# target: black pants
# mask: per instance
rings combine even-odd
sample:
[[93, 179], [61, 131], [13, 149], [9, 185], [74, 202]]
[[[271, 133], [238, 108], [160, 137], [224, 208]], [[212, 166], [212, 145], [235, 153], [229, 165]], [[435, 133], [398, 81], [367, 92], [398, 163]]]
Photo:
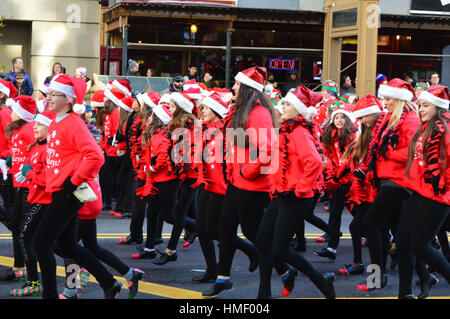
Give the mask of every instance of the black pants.
[[314, 214], [314, 210], [315, 208], [320, 195], [319, 193], [316, 193], [313, 199], [313, 202], [311, 206], [307, 211], [303, 220], [300, 221], [296, 233], [297, 240], [301, 240], [305, 238], [305, 221], [320, 229], [326, 233], [328, 234], [329, 232], [329, 225], [323, 220], [315, 215]]
[[407, 203], [406, 209], [400, 220], [397, 239], [397, 245], [399, 256], [399, 296], [411, 294], [413, 272], [415, 259], [423, 261], [441, 274], [447, 281], [450, 285], [450, 266], [448, 262], [441, 252], [432, 247], [431, 243], [440, 229], [450, 212], [450, 207], [419, 195], [418, 193], [413, 193]]
[[363, 228], [363, 222], [366, 214], [371, 204], [367, 202], [364, 202], [359, 205], [355, 205], [355, 207], [353, 210], [353, 219], [349, 226], [350, 234], [351, 234], [353, 250], [354, 254], [353, 261], [355, 263], [362, 264], [362, 252], [361, 241], [363, 234], [362, 232]]
[[159, 231], [161, 221], [165, 221], [173, 225], [174, 223], [174, 213], [177, 195], [180, 184], [178, 180], [172, 180], [166, 182], [156, 183], [155, 185], [159, 190], [157, 195], [149, 199], [149, 204], [147, 208], [147, 237], [145, 247], [148, 248], [153, 249], [155, 245], [155, 241], [158, 236], [160, 236]]
[[29, 209], [25, 216], [24, 227], [24, 245], [26, 256], [26, 264], [28, 281], [38, 281], [39, 279], [37, 265], [37, 259], [35, 251], [33, 245], [35, 239], [36, 231], [38, 227], [48, 205], [32, 204]]
[[[389, 225], [396, 224], [398, 223], [392, 223], [392, 218], [400, 214], [409, 196], [408, 192], [404, 189], [399, 187], [383, 186], [372, 204], [367, 211], [363, 224], [364, 233], [366, 234], [369, 246], [369, 251], [371, 260], [371, 264], [375, 264], [380, 266], [382, 274], [386, 274], [386, 261], [390, 245]], [[394, 233], [397, 231], [393, 229], [392, 232]]]
[[108, 289], [114, 284], [115, 280], [112, 276], [90, 250], [79, 245], [77, 240], [78, 212], [82, 205], [73, 194], [68, 194], [64, 190], [53, 193], [52, 201], [42, 218], [37, 230], [34, 245], [35, 250], [37, 255], [41, 270], [43, 293], [43, 298], [48, 299], [58, 299], [56, 280], [56, 264], [55, 257], [53, 253], [53, 246], [57, 243], [64, 255], [75, 260], [77, 264], [82, 265], [93, 275], [104, 289]]
[[3, 201], [3, 205], [6, 211], [7, 220], [8, 224], [6, 226], [10, 227], [9, 224], [13, 209], [14, 206], [15, 190], [13, 186], [13, 182], [12, 178], [13, 178], [11, 174], [7, 174], [7, 179], [5, 182], [2, 177], [1, 179], [0, 177], [0, 196], [2, 197]]
[[[200, 245], [206, 264], [207, 268], [206, 272], [210, 274], [217, 274], [217, 263], [214, 242], [214, 240], [219, 241], [219, 225], [224, 199], [224, 195], [216, 194], [208, 191], [202, 190], [199, 198], [197, 214], [195, 220], [196, 231], [198, 236]], [[237, 236], [236, 241], [237, 245], [237, 249], [243, 251], [248, 257], [256, 256], [256, 248], [249, 242]]]
[[13, 240], [14, 262], [14, 267], [18, 267], [20, 268], [25, 266], [25, 257], [24, 244], [22, 238], [24, 221], [25, 213], [30, 209], [30, 205], [27, 200], [29, 192], [27, 188], [17, 188], [15, 194], [15, 198], [14, 205], [11, 217], [11, 223], [10, 223], [12, 234]]
[[305, 214], [312, 205], [312, 198], [303, 199], [293, 198], [277, 198], [270, 203], [262, 221], [256, 242], [257, 246], [260, 263], [260, 278], [259, 297], [263, 298], [271, 295], [270, 280], [271, 282], [272, 267], [274, 266], [280, 276], [288, 270], [286, 262], [302, 272], [322, 291], [326, 284], [324, 279], [301, 254], [290, 248], [289, 244], [290, 240], [295, 232], [299, 222], [303, 219]]
[[100, 179], [100, 184], [102, 192], [102, 197], [104, 206], [112, 206], [112, 199], [114, 196], [117, 200], [118, 195], [117, 186], [116, 188], [117, 182], [117, 177], [120, 166], [120, 162], [121, 158], [116, 156], [107, 156], [104, 151], [105, 160], [104, 164], [101, 168], [99, 173]]
[[143, 225], [146, 213], [147, 207], [147, 202], [136, 195], [136, 189], [144, 186], [145, 182], [141, 180], [135, 180], [128, 186], [133, 189], [133, 194], [134, 208], [132, 214], [130, 225], [130, 236], [133, 238], [143, 238]]
[[230, 272], [232, 263], [237, 246], [237, 230], [240, 223], [244, 236], [254, 244], [265, 209], [270, 201], [269, 194], [265, 192], [260, 192], [243, 190], [229, 184], [226, 191], [219, 227], [220, 242], [219, 249], [220, 256], [218, 266], [218, 275], [226, 276], [230, 276]]
[[446, 219], [437, 236], [442, 250], [442, 252], [449, 262], [450, 262], [450, 248], [448, 239], [447, 235], [447, 231], [450, 231], [450, 214]]
[[118, 191], [117, 200], [115, 211], [125, 213], [132, 213], [134, 208], [134, 198], [136, 193], [134, 187], [134, 179], [135, 175], [133, 167], [131, 160], [129, 156], [123, 155], [120, 160], [120, 166], [118, 171], [113, 173], [117, 174], [116, 187]]
[[339, 234], [341, 225], [341, 221], [342, 213], [345, 207], [345, 201], [347, 192], [348, 193], [350, 186], [349, 184], [342, 185], [336, 190], [332, 192], [332, 196], [330, 201], [329, 220], [329, 238], [328, 247], [333, 249], [337, 249], [339, 242], [340, 237]]

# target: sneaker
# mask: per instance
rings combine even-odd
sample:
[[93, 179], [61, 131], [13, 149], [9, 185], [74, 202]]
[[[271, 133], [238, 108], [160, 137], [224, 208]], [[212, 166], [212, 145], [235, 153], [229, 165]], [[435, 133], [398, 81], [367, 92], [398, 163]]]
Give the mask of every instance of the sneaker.
[[335, 299], [336, 297], [334, 286], [335, 274], [333, 273], [326, 273], [324, 276], [325, 281], [325, 285], [320, 289], [321, 291], [324, 295], [326, 299]]
[[166, 253], [160, 255], [158, 259], [154, 260], [152, 263], [156, 265], [163, 265], [169, 262], [173, 262], [177, 260], [177, 255], [176, 251], [173, 255], [169, 255]]
[[369, 288], [367, 284], [367, 281], [361, 282], [358, 286], [357, 284], [357, 289], [361, 291], [368, 292], [372, 291], [376, 289], [382, 289], [386, 287], [388, 282], [387, 276], [385, 273], [381, 278], [381, 284], [380, 288], [373, 287]]
[[424, 299], [428, 297], [430, 292], [431, 288], [436, 285], [440, 281], [432, 274], [430, 274], [429, 278], [424, 282], [420, 284], [421, 293], [419, 294], [418, 299]]
[[155, 250], [151, 251], [144, 250], [143, 247], [139, 252], [139, 253], [132, 254], [131, 257], [133, 259], [152, 259], [156, 258], [157, 254]]
[[316, 242], [320, 243], [324, 243], [329, 241], [329, 237], [327, 233], [323, 234], [322, 236], [315, 238]]
[[313, 252], [316, 255], [321, 257], [325, 257], [331, 259], [331, 260], [335, 260], [337, 254], [328, 250], [327, 248], [322, 248], [324, 249], [317, 250]]
[[26, 269], [18, 271], [13, 271], [12, 268], [8, 268], [1, 274], [0, 275], [0, 281], [15, 281], [19, 280], [22, 281], [26, 281], [27, 279], [27, 274]]
[[15, 296], [21, 297], [22, 296], [39, 296], [40, 294], [40, 286], [39, 281], [35, 282], [28, 282], [21, 287], [23, 288], [17, 289], [13, 289], [10, 291], [10, 295]]
[[132, 216], [132, 214], [128, 212], [123, 212], [125, 213], [120, 212], [116, 212], [115, 215], [117, 218], [122, 219], [127, 218], [131, 218]]
[[362, 238], [361, 241], [361, 247], [368, 247], [368, 242], [366, 238]]
[[324, 211], [328, 212], [329, 210], [329, 206], [328, 205], [324, 205], [323, 210], [324, 208]]
[[293, 290], [295, 281], [295, 277], [298, 275], [298, 271], [295, 269], [291, 267], [289, 267], [289, 271], [288, 275], [286, 279], [282, 279], [283, 284], [284, 288], [283, 287], [282, 293], [283, 297], [288, 297], [291, 293]]
[[112, 209], [109, 213], [109, 215], [115, 215], [117, 212], [113, 210]]
[[353, 263], [351, 264], [345, 265], [345, 267], [343, 268], [341, 268], [337, 271], [342, 275], [349, 275], [360, 274], [364, 273], [364, 266], [363, 264]]
[[138, 291], [138, 282], [143, 279], [144, 275], [144, 273], [142, 270], [135, 268], [134, 267], [132, 277], [128, 283], [128, 288], [130, 292], [129, 291], [128, 299], [133, 299], [136, 295]]
[[104, 295], [105, 299], [116, 299], [116, 298], [120, 292], [123, 286], [122, 284], [117, 281], [115, 281], [113, 285], [108, 289], [104, 289]]

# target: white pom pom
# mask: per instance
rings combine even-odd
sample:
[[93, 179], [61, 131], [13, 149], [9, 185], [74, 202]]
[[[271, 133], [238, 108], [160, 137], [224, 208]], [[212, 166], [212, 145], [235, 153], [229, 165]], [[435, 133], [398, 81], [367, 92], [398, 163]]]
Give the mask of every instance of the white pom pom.
[[315, 116], [317, 113], [317, 109], [314, 107], [308, 107], [307, 110], [308, 117], [311, 116]]
[[79, 115], [85, 112], [86, 108], [83, 104], [74, 104], [73, 107], [73, 111], [77, 114]]
[[265, 93], [268, 94], [272, 93], [273, 90], [273, 86], [271, 84], [267, 84], [264, 88]]
[[6, 106], [11, 107], [13, 107], [11, 106], [15, 103], [14, 99], [10, 98], [8, 98], [5, 103]]
[[45, 109], [44, 100], [40, 100], [36, 102], [39, 113], [42, 113]]

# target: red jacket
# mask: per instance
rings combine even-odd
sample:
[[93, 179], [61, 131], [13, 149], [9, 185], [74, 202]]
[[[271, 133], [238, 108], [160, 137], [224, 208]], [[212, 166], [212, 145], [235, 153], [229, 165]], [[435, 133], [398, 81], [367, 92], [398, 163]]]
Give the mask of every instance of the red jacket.
[[[376, 165], [376, 174], [379, 179], [387, 179], [401, 186], [406, 187], [404, 177], [406, 169], [406, 162], [408, 154], [410, 141], [420, 126], [420, 120], [416, 112], [412, 111], [406, 114], [404, 121], [398, 130], [399, 139], [395, 148], [389, 147], [386, 153], [386, 158], [380, 155], [377, 160]], [[381, 128], [390, 118], [392, 113], [388, 113], [383, 120]], [[386, 134], [389, 129], [389, 127], [384, 130], [383, 135]]]
[[90, 220], [97, 219], [97, 218], [100, 213], [102, 209], [102, 198], [100, 185], [96, 180], [92, 180], [87, 182], [97, 196], [97, 200], [96, 201], [86, 202], [80, 209], [78, 213], [78, 216], [80, 220]]
[[104, 142], [106, 154], [109, 156], [118, 156], [117, 152], [118, 148], [117, 146], [113, 146], [111, 145], [111, 141], [116, 133], [118, 128], [120, 116], [119, 110], [120, 109], [116, 108], [110, 113], [112, 114], [106, 114], [105, 118], [104, 129]]
[[[271, 177], [272, 181], [271, 186], [271, 197], [275, 197], [284, 192], [293, 190], [298, 198], [309, 198], [314, 197], [314, 193], [322, 171], [322, 160], [317, 148], [315, 141], [308, 128], [302, 125], [302, 119], [284, 121], [280, 130], [279, 140], [279, 168]], [[303, 123], [310, 123], [305, 121]]]
[[47, 192], [45, 191], [46, 185], [46, 166], [47, 146], [46, 139], [44, 144], [37, 143], [31, 150], [31, 157], [26, 162], [31, 165], [33, 169], [28, 172], [26, 176], [29, 183], [29, 194], [27, 200], [30, 204], [50, 204], [52, 200], [52, 193]]
[[58, 116], [50, 125], [48, 129], [47, 148], [47, 160], [46, 191], [52, 193], [62, 189], [62, 185], [67, 178], [71, 175], [71, 182], [76, 186], [93, 179], [97, 177], [100, 169], [104, 162], [104, 157], [100, 148], [84, 122], [74, 113], [70, 113], [64, 118], [58, 121]]
[[10, 144], [10, 140], [6, 138], [5, 131], [5, 129], [10, 122], [12, 121], [11, 116], [12, 111], [9, 107], [5, 106], [4, 105], [0, 111], [0, 154], [1, 154], [9, 150], [11, 146]]
[[142, 119], [138, 116], [134, 116], [133, 123], [130, 129], [129, 138], [130, 157], [132, 162], [133, 167], [135, 171], [136, 175], [139, 170], [139, 160], [144, 156], [145, 152], [142, 146], [142, 140], [143, 126]]
[[[234, 143], [234, 138], [230, 136], [229, 127], [234, 110], [230, 112], [225, 121], [226, 125], [226, 150], [225, 154], [227, 179], [229, 183], [240, 189], [252, 191], [266, 192], [270, 192], [270, 186], [271, 158], [271, 152], [277, 139], [275, 132], [271, 115], [269, 111], [257, 103], [248, 116], [247, 125], [247, 129], [251, 128], [249, 136], [250, 147], [240, 148]], [[250, 151], [253, 157], [250, 160]]]
[[[438, 151], [433, 154], [432, 143], [430, 143], [431, 136], [429, 139], [428, 148], [428, 166], [425, 165], [423, 154], [423, 141], [426, 124], [422, 126], [422, 133], [416, 142], [415, 149], [414, 158], [410, 169], [409, 176], [405, 176], [404, 180], [407, 187], [425, 197], [446, 205], [450, 205], [450, 133], [448, 132], [445, 138], [444, 153], [445, 151], [446, 160], [443, 173], [441, 170], [442, 161], [439, 155], [439, 142], [435, 144], [435, 150]], [[443, 137], [443, 131], [441, 134], [435, 141], [441, 141]], [[430, 162], [435, 162], [435, 164], [430, 164]]]
[[[34, 121], [31, 121], [22, 126], [18, 129], [12, 133], [11, 144], [11, 149], [7, 151], [3, 152], [2, 157], [6, 158], [8, 155], [12, 155], [12, 167], [9, 169], [8, 174], [14, 175], [21, 170], [22, 166], [26, 163], [26, 160], [30, 157], [31, 151], [27, 149], [29, 145], [35, 142], [33, 126], [34, 126]], [[13, 177], [13, 186], [16, 188], [28, 188], [28, 182], [18, 183]]]

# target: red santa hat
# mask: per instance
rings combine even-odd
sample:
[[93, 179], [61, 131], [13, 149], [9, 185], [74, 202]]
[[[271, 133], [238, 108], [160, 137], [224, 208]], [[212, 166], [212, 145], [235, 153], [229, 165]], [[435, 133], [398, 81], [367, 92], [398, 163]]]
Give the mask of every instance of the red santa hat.
[[123, 92], [126, 96], [131, 96], [132, 87], [131, 86], [129, 82], [125, 79], [115, 79], [113, 80], [112, 80], [106, 85], [107, 89], [117, 88], [118, 89]]
[[377, 114], [383, 111], [383, 107], [379, 100], [374, 96], [370, 94], [366, 95], [356, 102], [353, 112], [353, 116], [357, 119], [365, 116], [373, 114]]
[[158, 104], [165, 104], [169, 105], [171, 100], [171, 94], [167, 93], [168, 94], [163, 94], [160, 99]]
[[0, 79], [0, 92], [4, 93], [8, 98], [7, 99], [6, 104], [7, 106], [11, 106], [14, 102], [13, 97], [17, 94], [18, 90], [17, 90], [12, 82], [6, 81]]
[[208, 107], [218, 114], [222, 118], [224, 118], [227, 113], [228, 113], [231, 100], [227, 94], [215, 92], [214, 93], [207, 97], [202, 101], [202, 104]]
[[141, 95], [142, 100], [145, 104], [149, 106], [153, 109], [154, 108], [158, 105], [161, 98], [161, 95], [157, 92], [148, 92], [150, 93], [145, 93]]
[[46, 110], [41, 113], [37, 114], [35, 118], [34, 119], [35, 121], [40, 123], [48, 127], [49, 127], [51, 123], [56, 117], [56, 113], [52, 111], [48, 110]]
[[203, 96], [202, 95], [202, 91], [200, 87], [189, 87], [188, 89], [183, 91], [183, 93], [187, 94], [191, 99], [196, 100], [201, 100]]
[[94, 93], [91, 99], [91, 106], [96, 108], [103, 107], [104, 107], [104, 99], [105, 97], [104, 92], [106, 91], [102, 90], [99, 90]]
[[392, 98], [405, 101], [412, 101], [415, 92], [411, 84], [405, 81], [398, 78], [394, 78], [385, 85], [380, 85], [378, 92], [378, 96], [380, 96]]
[[334, 117], [338, 114], [343, 114], [347, 116], [353, 124], [354, 122], [355, 124], [355, 118], [352, 112], [354, 107], [352, 104], [346, 104], [346, 105], [336, 109], [332, 114], [331, 117], [331, 123], [333, 123], [334, 119]]
[[163, 104], [159, 104], [153, 108], [153, 110], [156, 116], [166, 125], [170, 122], [172, 118], [172, 114], [170, 113], [169, 108], [167, 105]]
[[73, 111], [78, 114], [84, 113], [86, 109], [83, 103], [87, 87], [86, 81], [82, 79], [74, 78], [66, 74], [61, 74], [54, 77], [50, 84], [49, 89], [57, 91], [62, 93], [69, 97], [75, 98], [76, 102], [73, 106]]
[[186, 94], [184, 92], [180, 93], [179, 92], [175, 92], [170, 95], [171, 99], [177, 106], [181, 108], [188, 113], [192, 114], [195, 105], [193, 100]]
[[283, 101], [291, 103], [302, 116], [306, 118], [317, 113], [315, 106], [317, 100], [318, 102], [318, 98], [319, 97], [315, 96], [320, 94], [314, 92], [305, 86], [302, 85], [293, 91], [288, 93]]
[[185, 91], [189, 89], [190, 88], [197, 88], [201, 89], [200, 84], [199, 86], [199, 82], [198, 84], [195, 79], [190, 79], [192, 80], [186, 81], [183, 85], [183, 91]]
[[449, 103], [450, 97], [448, 89], [446, 86], [438, 85], [432, 85], [426, 91], [422, 91], [420, 95], [419, 96], [419, 100], [423, 100], [428, 102], [436, 106], [445, 110], [449, 110]]
[[31, 122], [33, 119], [35, 115], [37, 107], [36, 102], [31, 96], [22, 95], [14, 99], [15, 102], [12, 105], [12, 111], [20, 118], [27, 122]]
[[118, 106], [122, 108], [128, 112], [133, 112], [132, 105], [135, 100], [135, 99], [129, 96], [122, 98], [119, 102]]
[[119, 106], [120, 101], [125, 97], [126, 97], [125, 93], [121, 91], [122, 90], [116, 88], [112, 88], [112, 89], [105, 90], [104, 95], [107, 99], [111, 100], [116, 106]]
[[264, 90], [265, 85], [267, 82], [267, 68], [263, 67], [256, 66], [245, 70], [240, 72], [235, 76], [235, 80], [236, 80], [261, 92], [265, 91]]

